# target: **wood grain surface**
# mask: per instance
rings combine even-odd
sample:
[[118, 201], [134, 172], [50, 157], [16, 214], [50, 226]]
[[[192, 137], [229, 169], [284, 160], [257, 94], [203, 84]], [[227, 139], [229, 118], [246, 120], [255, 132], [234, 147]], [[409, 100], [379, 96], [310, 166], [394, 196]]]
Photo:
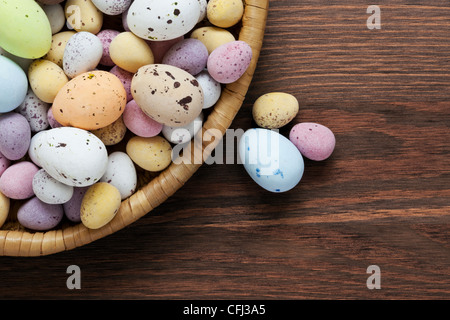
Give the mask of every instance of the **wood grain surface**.
[[[281, 194], [271, 194], [258, 187], [239, 164], [204, 165], [184, 187], [162, 205], [132, 225], [114, 234], [77, 249], [45, 257], [27, 258], [0, 257], [0, 299], [347, 299], [450, 299], [450, 3], [446, 0], [410, 1], [394, 0], [373, 2], [381, 8], [381, 29], [369, 30], [366, 26], [368, 1], [302, 0], [271, 0], [264, 44], [255, 76], [243, 106], [232, 125], [233, 129], [247, 129], [255, 126], [251, 116], [252, 103], [262, 94], [275, 91], [287, 92], [296, 96], [300, 103], [299, 115], [280, 132], [287, 135], [293, 124], [303, 121], [317, 122], [329, 127], [336, 134], [337, 144], [332, 157], [322, 162], [305, 161], [305, 174], [300, 184], [292, 191]], [[66, 287], [67, 267], [76, 264], [81, 268], [81, 290], [70, 290]], [[381, 289], [368, 290], [366, 268], [375, 264], [381, 269]]]

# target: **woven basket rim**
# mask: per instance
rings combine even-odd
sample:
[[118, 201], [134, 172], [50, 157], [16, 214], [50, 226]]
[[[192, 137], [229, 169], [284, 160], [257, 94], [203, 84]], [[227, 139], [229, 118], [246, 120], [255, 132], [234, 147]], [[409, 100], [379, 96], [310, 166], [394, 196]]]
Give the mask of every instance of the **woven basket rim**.
[[[119, 211], [111, 222], [99, 229], [88, 229], [81, 223], [54, 230], [39, 232], [8, 230], [0, 229], [0, 256], [20, 256], [25, 257], [44, 256], [74, 249], [83, 246], [113, 233], [131, 224], [149, 213], [169, 198], [188, 181], [191, 176], [202, 166], [204, 159], [191, 163], [173, 163], [167, 168], [128, 198], [122, 201]], [[245, 41], [251, 46], [253, 53], [252, 62], [243, 76], [237, 81], [224, 87], [220, 98], [204, 123], [199, 135], [210, 129], [220, 130], [223, 136], [230, 126], [243, 103], [254, 74], [263, 42], [269, 6], [269, 0], [245, 0], [245, 9], [241, 28], [239, 32], [239, 40]], [[220, 142], [216, 139], [208, 144], [204, 143], [199, 146], [191, 141], [191, 157], [198, 154], [195, 149], [201, 147], [200, 154], [207, 156], [204, 149], [211, 150]]]

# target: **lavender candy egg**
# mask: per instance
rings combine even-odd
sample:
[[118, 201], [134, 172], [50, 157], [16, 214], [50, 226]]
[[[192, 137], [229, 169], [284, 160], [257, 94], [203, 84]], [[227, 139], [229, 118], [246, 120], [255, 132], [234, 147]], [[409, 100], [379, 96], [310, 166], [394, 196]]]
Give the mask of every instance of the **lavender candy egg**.
[[23, 102], [19, 107], [14, 110], [24, 116], [27, 120], [30, 126], [31, 132], [35, 133], [44, 130], [49, 126], [48, 117], [47, 115], [50, 104], [43, 101], [38, 98], [33, 91], [29, 88], [26, 96]]
[[31, 162], [25, 161], [21, 161], [10, 166], [4, 171], [0, 178], [0, 190], [3, 194], [9, 198], [14, 199], [20, 200], [27, 199], [33, 196], [34, 194], [32, 183], [34, 175], [38, 172], [39, 168]]
[[326, 126], [316, 123], [303, 122], [295, 125], [291, 130], [289, 136], [290, 141], [296, 146], [303, 156], [314, 161], [322, 161], [330, 157], [335, 148], [336, 140], [333, 132]]
[[186, 71], [192, 75], [196, 75], [205, 69], [209, 55], [208, 50], [204, 44], [200, 40], [191, 38], [187, 38], [180, 41], [173, 45], [166, 53], [162, 61], [163, 64], [168, 64], [177, 67]]
[[213, 78], [220, 83], [226, 84], [235, 82], [243, 75], [250, 65], [252, 58], [252, 49], [246, 42], [239, 40], [223, 44], [211, 52], [208, 58], [207, 67], [208, 71]]
[[80, 218], [82, 200], [86, 192], [89, 188], [91, 186], [87, 186], [85, 187], [74, 187], [73, 192], [71, 199], [67, 202], [63, 204], [64, 212], [65, 215], [70, 221], [78, 223], [81, 222], [81, 216]]
[[112, 41], [120, 32], [116, 30], [109, 29], [105, 29], [105, 30], [100, 31], [97, 35], [101, 42], [103, 47], [103, 53], [101, 59], [99, 63], [104, 66], [108, 66], [111, 67], [115, 65], [110, 56], [109, 49], [110, 45]]
[[32, 185], [34, 193], [40, 200], [46, 203], [51, 204], [62, 204], [70, 200], [73, 194], [73, 186], [66, 185], [56, 180], [47, 173], [44, 169], [40, 169], [33, 177]]
[[127, 129], [136, 135], [142, 137], [153, 137], [158, 135], [162, 131], [163, 125], [149, 117], [137, 104], [134, 100], [127, 103], [125, 110], [123, 114], [123, 120]]
[[127, 96], [127, 102], [131, 101], [133, 98], [131, 91], [131, 87], [132, 79], [134, 74], [123, 69], [117, 66], [114, 66], [110, 71], [110, 73], [114, 74], [122, 83], [126, 92]]
[[51, 128], [55, 128], [62, 127], [62, 126], [54, 117], [52, 110], [53, 110], [52, 107], [50, 107], [47, 112], [47, 119]]
[[25, 117], [18, 113], [11, 112], [1, 115], [0, 116], [0, 151], [8, 160], [19, 160], [27, 153], [31, 138], [31, 131], [29, 123]]
[[64, 215], [63, 206], [59, 204], [47, 204], [43, 202], [36, 197], [33, 197], [25, 203], [20, 207], [17, 213], [17, 218], [20, 224], [26, 228], [37, 231], [46, 231], [52, 229], [58, 225], [61, 221]]

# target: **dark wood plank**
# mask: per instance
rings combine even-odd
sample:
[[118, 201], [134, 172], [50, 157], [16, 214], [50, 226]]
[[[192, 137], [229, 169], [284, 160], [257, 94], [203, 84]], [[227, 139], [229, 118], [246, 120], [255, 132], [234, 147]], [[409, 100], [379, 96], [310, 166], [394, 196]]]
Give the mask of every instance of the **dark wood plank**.
[[[271, 194], [257, 187], [239, 164], [204, 165], [187, 184], [163, 205], [124, 230], [76, 250], [41, 258], [0, 258], [1, 298], [176, 299], [246, 299], [450, 299], [450, 37], [450, 4], [446, 1], [378, 1], [382, 16], [382, 30], [367, 30], [367, 1], [279, 0], [271, 2], [266, 36], [257, 71], [242, 109], [233, 123], [232, 129], [252, 127], [251, 108], [254, 101], [265, 92], [280, 91], [292, 93], [300, 100], [300, 112], [293, 122], [280, 131], [287, 135], [293, 124], [302, 121], [320, 122], [336, 133], [337, 147], [331, 158], [321, 163], [306, 160], [305, 174], [297, 189], [284, 194]], [[67, 267], [73, 264], [80, 266], [82, 273], [82, 290], [66, 289]], [[369, 290], [366, 286], [368, 265], [378, 265], [381, 270], [381, 290]]]

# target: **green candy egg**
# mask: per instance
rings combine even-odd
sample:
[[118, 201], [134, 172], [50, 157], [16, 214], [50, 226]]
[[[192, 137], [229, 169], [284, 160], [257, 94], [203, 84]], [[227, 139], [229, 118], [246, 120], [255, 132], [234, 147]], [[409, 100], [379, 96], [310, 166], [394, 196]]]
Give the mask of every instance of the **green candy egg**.
[[0, 47], [12, 54], [22, 58], [33, 59], [39, 58], [45, 55], [50, 49], [52, 37], [52, 33], [50, 23], [43, 9], [33, 0], [0, 0]]

